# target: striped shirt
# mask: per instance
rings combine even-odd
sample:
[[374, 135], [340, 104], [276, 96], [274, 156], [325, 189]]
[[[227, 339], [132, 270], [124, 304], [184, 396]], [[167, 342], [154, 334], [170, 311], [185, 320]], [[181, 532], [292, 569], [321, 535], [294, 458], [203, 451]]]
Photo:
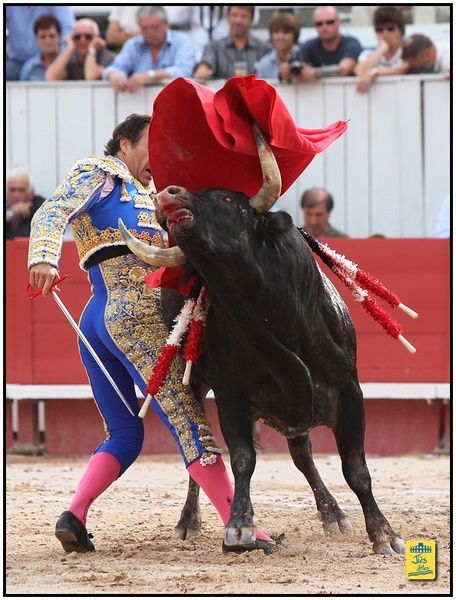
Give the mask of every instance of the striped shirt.
[[246, 47], [242, 50], [238, 50], [235, 46], [230, 37], [217, 41], [210, 42], [204, 49], [201, 61], [203, 63], [207, 63], [213, 71], [213, 78], [226, 79], [235, 75], [234, 70], [234, 64], [237, 62], [246, 62], [247, 74], [254, 74], [257, 61], [270, 50], [270, 46], [253, 36], [249, 36]]

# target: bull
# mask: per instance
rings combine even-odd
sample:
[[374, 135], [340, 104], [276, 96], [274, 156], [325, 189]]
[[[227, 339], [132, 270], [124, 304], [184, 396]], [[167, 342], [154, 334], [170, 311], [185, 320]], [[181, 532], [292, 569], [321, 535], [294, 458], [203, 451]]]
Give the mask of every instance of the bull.
[[[213, 187], [194, 194], [174, 184], [157, 194], [157, 217], [175, 239], [177, 246], [169, 250], [150, 247], [136, 239], [119, 223], [127, 244], [134, 253], [147, 262], [156, 265], [185, 264], [187, 275], [196, 271], [206, 289], [210, 304], [206, 325], [203, 353], [196, 366], [198, 380], [213, 389], [223, 435], [229, 451], [235, 486], [230, 520], [225, 530], [224, 550], [233, 550], [255, 540], [254, 513], [250, 497], [250, 483], [256, 460], [252, 426], [258, 418], [286, 437], [292, 460], [311, 486], [324, 531], [334, 534], [351, 531], [350, 522], [320, 477], [313, 460], [309, 431], [320, 424], [331, 428], [336, 440], [345, 479], [358, 498], [364, 514], [367, 532], [375, 553], [384, 554], [404, 553], [404, 542], [393, 530], [374, 499], [364, 451], [365, 420], [363, 398], [356, 369], [356, 336], [347, 308], [334, 286], [319, 268], [306, 241], [287, 213], [269, 211], [280, 194], [280, 173], [273, 154], [258, 128], [254, 126], [264, 183], [257, 194], [250, 199], [242, 193]], [[197, 508], [194, 496], [182, 514], [180, 527], [199, 528]], [[177, 308], [167, 307], [176, 315]]]

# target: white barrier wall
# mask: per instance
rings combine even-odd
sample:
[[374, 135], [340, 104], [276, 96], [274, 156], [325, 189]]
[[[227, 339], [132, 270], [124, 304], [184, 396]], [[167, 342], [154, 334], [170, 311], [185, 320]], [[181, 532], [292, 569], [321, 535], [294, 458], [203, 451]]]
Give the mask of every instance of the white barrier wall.
[[[335, 207], [331, 219], [333, 225], [354, 237], [364, 237], [377, 233], [392, 237], [415, 237], [432, 236], [441, 202], [450, 189], [450, 83], [439, 75], [380, 78], [368, 94], [357, 94], [355, 78], [336, 78], [305, 85], [277, 85], [278, 91], [298, 125], [308, 129], [319, 128], [341, 119], [350, 119], [349, 131], [321, 155], [317, 156], [295, 184], [278, 202], [278, 207], [289, 211], [297, 224], [301, 224], [299, 200], [304, 189], [316, 185], [325, 187], [334, 195]], [[37, 193], [46, 196], [52, 193], [73, 162], [90, 153], [100, 154], [115, 125], [132, 112], [149, 113], [161, 86], [148, 86], [133, 94], [115, 92], [105, 82], [48, 82], [44, 83], [8, 82], [6, 86], [6, 170], [21, 167], [29, 171]], [[219, 89], [225, 82], [219, 81], [208, 84], [213, 90]]]

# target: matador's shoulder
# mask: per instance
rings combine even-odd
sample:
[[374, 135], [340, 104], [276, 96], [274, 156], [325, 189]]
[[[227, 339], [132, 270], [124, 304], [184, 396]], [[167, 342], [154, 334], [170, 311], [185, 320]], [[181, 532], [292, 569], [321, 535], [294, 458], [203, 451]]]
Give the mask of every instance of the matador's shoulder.
[[126, 182], [133, 182], [133, 177], [124, 163], [112, 156], [105, 156], [101, 157], [94, 155], [88, 155], [88, 156], [74, 163], [71, 169], [72, 172], [82, 174], [89, 174], [95, 171], [101, 171], [114, 177], [117, 177]]

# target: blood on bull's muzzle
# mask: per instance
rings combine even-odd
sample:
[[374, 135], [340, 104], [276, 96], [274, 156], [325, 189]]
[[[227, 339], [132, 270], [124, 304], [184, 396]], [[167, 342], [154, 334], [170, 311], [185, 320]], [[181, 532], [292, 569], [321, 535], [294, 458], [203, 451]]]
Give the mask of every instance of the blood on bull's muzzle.
[[187, 193], [186, 189], [175, 185], [171, 185], [166, 188], [160, 192], [156, 197], [156, 201], [157, 207], [162, 213], [168, 216], [177, 209], [183, 207], [183, 202], [181, 197], [183, 193]]

